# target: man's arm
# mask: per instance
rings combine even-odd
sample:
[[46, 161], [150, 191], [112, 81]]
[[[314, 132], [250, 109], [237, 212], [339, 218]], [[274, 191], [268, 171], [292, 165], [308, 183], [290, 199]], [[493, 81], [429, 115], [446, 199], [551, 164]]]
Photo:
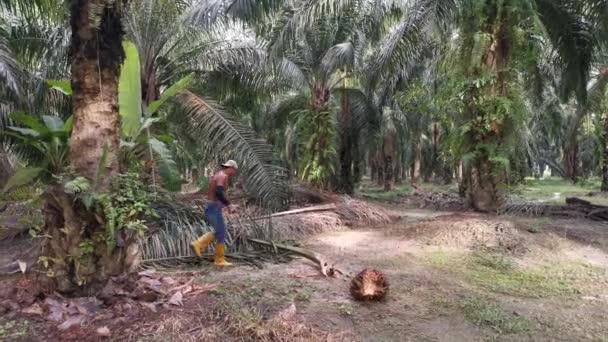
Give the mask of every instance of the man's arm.
[[225, 206], [229, 206], [230, 204], [229, 200], [226, 197], [225, 190], [227, 183], [227, 181], [228, 177], [224, 174], [221, 172], [216, 175], [215, 179], [216, 185], [216, 196], [218, 200], [222, 202]]

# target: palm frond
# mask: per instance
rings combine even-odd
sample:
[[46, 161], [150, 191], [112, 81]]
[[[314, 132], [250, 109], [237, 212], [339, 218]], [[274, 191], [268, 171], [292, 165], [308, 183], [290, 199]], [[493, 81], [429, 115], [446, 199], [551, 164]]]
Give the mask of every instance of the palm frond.
[[15, 57], [9, 46], [8, 41], [2, 34], [1, 27], [0, 30], [0, 81], [5, 84], [0, 84], [0, 86], [4, 86], [16, 96], [19, 96], [21, 92], [20, 89], [21, 88], [19, 78], [20, 80], [21, 70]]
[[196, 25], [204, 27], [209, 27], [214, 25], [219, 21], [229, 19], [237, 19], [249, 23], [254, 23], [270, 16], [272, 12], [280, 7], [285, 2], [281, 0], [199, 0], [192, 5], [189, 9], [186, 16], [188, 21]]
[[598, 75], [596, 79], [591, 82], [587, 89], [587, 105], [590, 110], [595, 111], [600, 111], [603, 109], [601, 107], [606, 97], [606, 88], [608, 84], [608, 71], [603, 71]]
[[425, 3], [414, 6], [404, 13], [400, 21], [382, 40], [369, 58], [369, 62], [366, 68], [366, 73], [368, 80], [368, 85], [372, 87], [384, 77], [397, 73], [401, 70], [411, 67], [428, 49], [430, 45], [429, 36], [429, 26], [435, 18], [431, 15], [432, 13], [431, 9]]
[[556, 51], [556, 62], [562, 67], [561, 92], [562, 98], [567, 98], [571, 93], [575, 93], [580, 101], [585, 101], [587, 83], [595, 45], [593, 27], [571, 1], [558, 2], [550, 0], [535, 0], [539, 17]]
[[292, 112], [299, 110], [303, 110], [309, 107], [310, 101], [310, 95], [305, 91], [278, 98], [278, 100], [271, 104], [270, 108], [270, 112], [273, 124], [275, 128], [282, 127], [286, 127], [289, 118]]
[[322, 20], [344, 14], [349, 9], [354, 7], [358, 2], [354, 0], [306, 0], [292, 3], [284, 7], [279, 20], [273, 34], [273, 51], [281, 51], [284, 47], [289, 45], [294, 41], [299, 41], [302, 39], [296, 39], [304, 30], [309, 31], [312, 29], [318, 29], [320, 25], [319, 20]]
[[272, 147], [256, 137], [251, 128], [236, 121], [217, 104], [210, 100], [186, 91], [181, 94], [181, 98], [185, 111], [186, 116], [190, 124], [190, 131], [192, 135], [206, 140], [214, 149], [213, 153], [230, 156], [239, 162], [241, 173], [246, 187], [249, 192], [258, 198], [263, 205], [276, 209], [284, 206], [287, 202], [289, 194], [286, 184], [282, 179], [283, 169], [273, 165], [273, 159]]
[[323, 57], [321, 63], [322, 70], [328, 75], [334, 72], [338, 69], [346, 66], [350, 66], [354, 65], [355, 61], [355, 49], [354, 45], [350, 42], [345, 42], [333, 46], [328, 50]]

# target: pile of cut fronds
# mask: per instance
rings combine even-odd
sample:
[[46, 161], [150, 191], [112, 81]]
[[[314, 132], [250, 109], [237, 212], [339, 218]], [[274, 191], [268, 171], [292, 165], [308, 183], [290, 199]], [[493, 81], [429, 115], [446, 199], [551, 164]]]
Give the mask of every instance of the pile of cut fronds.
[[[349, 226], [362, 224], [369, 225], [390, 223], [391, 219], [384, 210], [364, 202], [345, 198], [336, 204], [332, 210], [289, 215], [272, 218], [268, 212], [262, 213], [258, 207], [244, 208], [236, 215], [226, 215], [227, 238], [228, 254], [231, 258], [256, 263], [260, 261], [273, 261], [264, 258], [259, 247], [251, 244], [249, 239], [254, 239], [275, 242], [305, 238], [322, 232], [344, 230]], [[142, 241], [143, 259], [144, 263], [151, 263], [171, 261], [194, 262], [191, 242], [212, 229], [205, 221], [203, 208], [197, 205], [189, 205], [170, 199], [156, 201], [154, 207], [159, 217], [149, 224], [149, 234]], [[284, 260], [284, 254], [275, 249], [272, 259]]]
[[271, 220], [283, 238], [288, 239], [295, 239], [304, 238], [316, 234], [329, 231], [337, 231], [347, 229], [337, 213], [330, 211], [322, 212], [308, 213], [290, 216], [279, 217]]
[[344, 197], [341, 202], [336, 204], [337, 207], [336, 212], [346, 225], [361, 224], [369, 225], [390, 223], [392, 221], [388, 213], [382, 208], [366, 202], [352, 199], [348, 197]]
[[[149, 220], [149, 233], [141, 242], [144, 264], [163, 264], [199, 262], [194, 257], [190, 243], [205, 233], [214, 230], [206, 223], [203, 208], [189, 205], [169, 199], [163, 199], [152, 204], [158, 215], [157, 219]], [[248, 242], [249, 237], [270, 241], [277, 240], [279, 237], [274, 230], [269, 219], [261, 220], [255, 220], [245, 211], [238, 216], [226, 215], [227, 236], [227, 255], [232, 258], [258, 265], [260, 261], [272, 261], [263, 257], [262, 251], [255, 251]], [[272, 260], [285, 261], [284, 254], [278, 253]]]
[[192, 255], [191, 242], [195, 240], [204, 233], [210, 231], [211, 227], [206, 224], [203, 211], [198, 208], [194, 208], [177, 202], [172, 202], [168, 200], [154, 202], [153, 207], [157, 213], [159, 218], [155, 219], [149, 226], [150, 230], [146, 237], [141, 242], [141, 248], [143, 252], [143, 260], [160, 259], [164, 259], [176, 257], [184, 257]]
[[386, 224], [392, 222], [389, 214], [383, 209], [363, 201], [355, 200], [348, 197], [344, 197], [335, 204], [335, 209], [328, 211], [323, 211], [307, 213], [290, 216], [283, 216], [272, 219], [272, 223], [283, 239], [295, 239], [304, 238], [316, 234], [331, 231], [338, 231], [346, 229], [350, 226], [357, 225], [367, 225]]

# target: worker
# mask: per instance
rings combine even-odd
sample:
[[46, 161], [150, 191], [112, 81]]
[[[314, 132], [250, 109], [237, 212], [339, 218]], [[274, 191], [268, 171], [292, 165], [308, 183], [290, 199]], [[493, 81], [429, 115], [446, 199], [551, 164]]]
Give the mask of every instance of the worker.
[[214, 264], [220, 266], [230, 266], [231, 264], [225, 260], [226, 228], [222, 211], [223, 208], [232, 214], [235, 210], [226, 197], [226, 191], [229, 177], [235, 175], [238, 169], [237, 163], [233, 160], [229, 160], [220, 166], [223, 168], [213, 176], [209, 185], [208, 198], [208, 202], [205, 207], [205, 215], [209, 224], [213, 227], [215, 232], [210, 232], [203, 235], [191, 244], [196, 256], [201, 257], [204, 250], [215, 240], [216, 242]]

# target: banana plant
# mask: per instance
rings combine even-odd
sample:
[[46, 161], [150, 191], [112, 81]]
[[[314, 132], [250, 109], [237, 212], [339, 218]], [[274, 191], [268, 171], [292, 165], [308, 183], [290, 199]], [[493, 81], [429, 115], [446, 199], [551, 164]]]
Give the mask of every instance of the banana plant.
[[122, 66], [119, 84], [119, 101], [122, 124], [122, 131], [123, 139], [120, 144], [126, 149], [125, 153], [139, 160], [149, 160], [153, 162], [151, 173], [153, 185], [156, 189], [156, 183], [154, 165], [158, 162], [159, 172], [167, 189], [172, 190], [179, 190], [172, 185], [181, 182], [176, 164], [167, 145], [174, 140], [169, 135], [154, 135], [151, 128], [156, 124], [161, 124], [166, 118], [156, 114], [162, 105], [187, 87], [192, 80], [193, 75], [189, 74], [165, 90], [157, 100], [153, 101], [147, 106], [142, 102], [141, 93], [141, 71], [140, 58], [136, 44], [126, 41], [122, 43], [125, 53], [125, 60]]
[[[147, 107], [142, 101], [141, 96], [140, 57], [136, 46], [132, 42], [126, 41], [122, 45], [125, 52], [125, 59], [121, 68], [119, 83], [119, 104], [120, 108], [122, 137], [121, 144], [124, 160], [151, 160], [158, 165], [160, 175], [163, 179], [163, 183], [172, 190], [176, 188], [174, 184], [180, 182], [177, 168], [167, 144], [171, 143], [174, 138], [165, 134], [152, 134], [151, 128], [156, 124], [162, 124], [165, 118], [157, 114], [162, 105], [187, 87], [192, 80], [193, 75], [189, 74], [165, 90], [158, 99], [152, 102]], [[47, 80], [48, 86], [66, 95], [72, 95], [71, 82], [64, 80]], [[156, 180], [152, 171], [153, 185], [156, 189]]]

